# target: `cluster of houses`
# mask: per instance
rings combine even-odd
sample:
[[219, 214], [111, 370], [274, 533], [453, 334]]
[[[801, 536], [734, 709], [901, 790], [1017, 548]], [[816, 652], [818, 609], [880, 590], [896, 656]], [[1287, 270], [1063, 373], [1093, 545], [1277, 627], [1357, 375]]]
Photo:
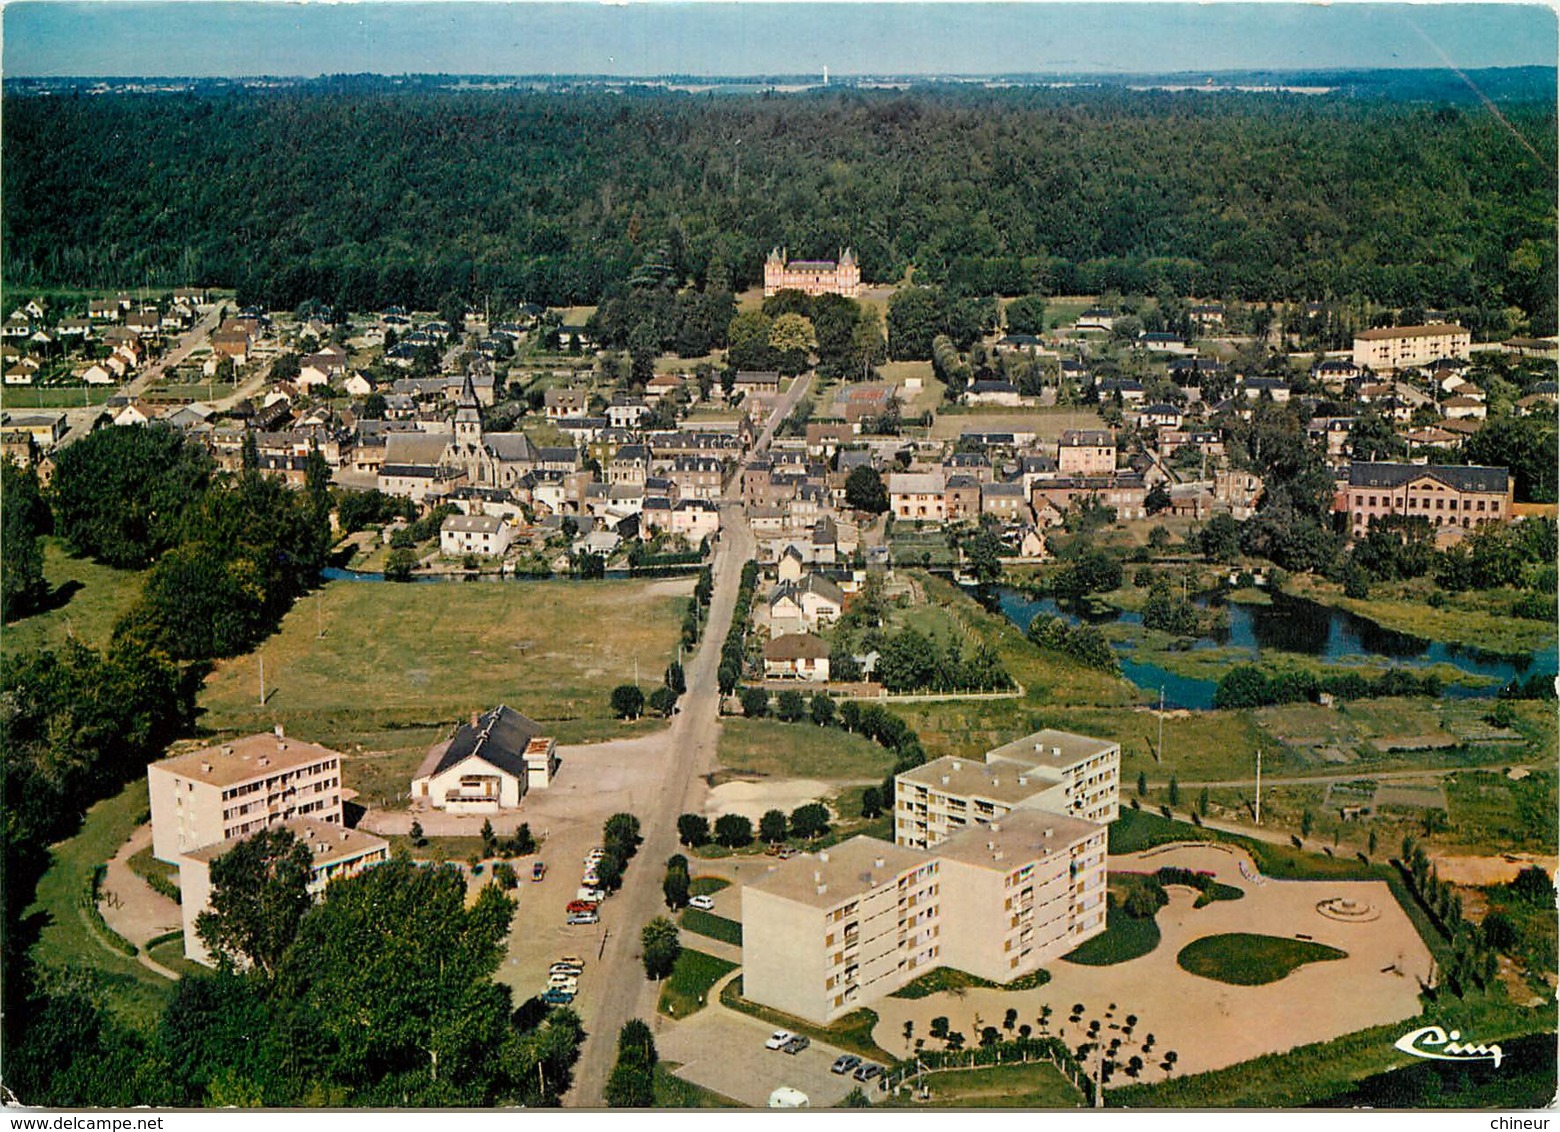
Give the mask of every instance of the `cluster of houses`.
[[6, 386], [30, 386], [42, 380], [46, 363], [51, 358], [77, 358], [67, 378], [89, 385], [108, 385], [125, 381], [157, 350], [164, 335], [183, 333], [195, 323], [200, 308], [208, 302], [204, 290], [178, 289], [167, 302], [140, 301], [127, 294], [89, 301], [86, 316], [53, 316], [42, 299], [35, 298], [10, 313], [0, 330], [0, 347], [3, 351], [3, 381]]

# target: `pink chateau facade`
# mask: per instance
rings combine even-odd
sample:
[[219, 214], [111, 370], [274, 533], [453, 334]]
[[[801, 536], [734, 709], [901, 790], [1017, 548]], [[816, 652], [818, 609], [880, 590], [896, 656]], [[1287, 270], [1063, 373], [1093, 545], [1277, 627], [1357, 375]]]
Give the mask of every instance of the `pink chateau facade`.
[[774, 248], [766, 259], [764, 273], [764, 297], [770, 297], [782, 290], [799, 290], [809, 295], [836, 294], [851, 298], [859, 297], [861, 286], [861, 274], [852, 249], [847, 248], [843, 250], [838, 261], [788, 261], [785, 249]]

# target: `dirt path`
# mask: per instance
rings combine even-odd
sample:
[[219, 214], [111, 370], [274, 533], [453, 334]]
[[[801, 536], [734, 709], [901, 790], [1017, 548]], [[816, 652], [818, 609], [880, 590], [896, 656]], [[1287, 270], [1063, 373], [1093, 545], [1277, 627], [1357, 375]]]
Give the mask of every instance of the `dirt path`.
[[[152, 832], [150, 823], [139, 827], [107, 863], [107, 869], [100, 890], [99, 909], [107, 926], [141, 949], [151, 939], [183, 927], [180, 904], [154, 890], [129, 868], [129, 858], [151, 844]], [[177, 976], [147, 961], [152, 968], [171, 977]]]

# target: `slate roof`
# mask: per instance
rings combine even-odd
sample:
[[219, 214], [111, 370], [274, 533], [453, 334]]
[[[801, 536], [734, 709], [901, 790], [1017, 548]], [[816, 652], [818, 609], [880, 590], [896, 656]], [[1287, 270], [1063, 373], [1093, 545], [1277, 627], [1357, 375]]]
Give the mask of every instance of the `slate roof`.
[[524, 779], [527, 773], [524, 756], [528, 744], [543, 733], [540, 725], [503, 704], [477, 718], [474, 727], [472, 723], [463, 723], [435, 763], [431, 756], [418, 771], [417, 777], [432, 776], [453, 767], [469, 756], [476, 756], [508, 774]]
[[1355, 487], [1395, 488], [1425, 476], [1435, 478], [1453, 489], [1464, 492], [1504, 493], [1508, 486], [1508, 469], [1500, 467], [1445, 465], [1410, 465], [1390, 463], [1354, 463], [1350, 465], [1349, 486]]

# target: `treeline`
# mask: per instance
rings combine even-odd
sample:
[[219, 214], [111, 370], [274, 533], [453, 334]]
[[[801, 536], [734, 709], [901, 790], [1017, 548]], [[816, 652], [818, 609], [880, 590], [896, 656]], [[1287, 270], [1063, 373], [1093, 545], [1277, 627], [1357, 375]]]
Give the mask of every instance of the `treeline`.
[[223, 939], [241, 939], [267, 962], [180, 979], [162, 1016], [146, 1031], [130, 1028], [103, 1010], [81, 986], [57, 985], [31, 1003], [30, 1041], [8, 1048], [7, 1083], [24, 1104], [44, 1107], [428, 1107], [551, 1106], [567, 1088], [584, 1030], [571, 1010], [514, 1009], [509, 988], [495, 982], [515, 904], [491, 883], [468, 908], [464, 875], [455, 866], [422, 867], [402, 857], [331, 885], [327, 901], [309, 906], [306, 867], [281, 868], [292, 836], [281, 830], [277, 852], [266, 852], [246, 879], [224, 870], [226, 896], [212, 905], [231, 933], [207, 929]]
[[5, 99], [4, 275], [12, 287], [54, 282], [94, 286], [201, 283], [237, 286], [242, 298], [289, 310], [305, 298], [366, 310], [397, 302], [432, 309], [445, 294], [564, 305], [596, 301], [617, 282], [727, 278], [735, 291], [758, 281], [770, 246], [813, 257], [854, 245], [868, 279], [899, 280], [907, 270], [955, 295], [1169, 291], [1252, 301], [1298, 301], [1361, 295], [1389, 305], [1523, 309], [1536, 333], [1554, 332], [1554, 99], [1489, 107], [1396, 103], [1347, 97], [1028, 89], [829, 90], [787, 97], [706, 97], [662, 91], [539, 93], [296, 89]]
[[1390, 669], [1373, 678], [1352, 672], [1317, 673], [1292, 669], [1269, 672], [1253, 665], [1237, 665], [1218, 682], [1213, 702], [1216, 708], [1247, 708], [1316, 700], [1322, 693], [1345, 700], [1373, 697], [1404, 696], [1438, 697], [1443, 683], [1433, 672], [1421, 676], [1400, 668]]
[[998, 691], [1013, 688], [1013, 682], [992, 645], [982, 640], [967, 654], [956, 637], [940, 644], [936, 639], [913, 628], [907, 628], [882, 640], [874, 676], [888, 691], [898, 693], [927, 692]]

